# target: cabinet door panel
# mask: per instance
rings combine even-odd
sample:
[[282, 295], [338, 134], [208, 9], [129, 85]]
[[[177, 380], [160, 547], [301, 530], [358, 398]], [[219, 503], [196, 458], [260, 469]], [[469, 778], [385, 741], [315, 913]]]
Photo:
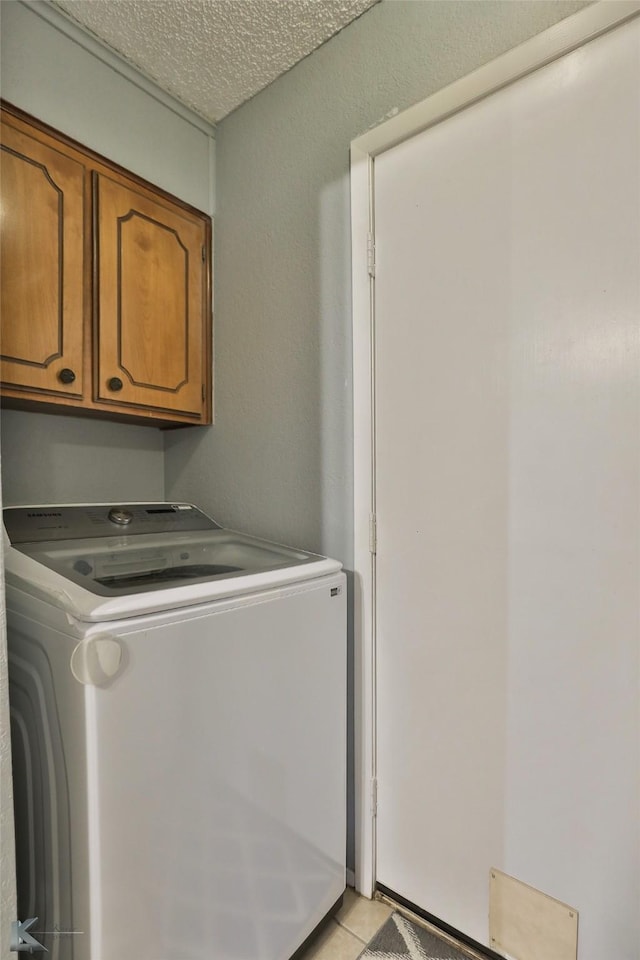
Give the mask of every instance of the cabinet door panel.
[[96, 174], [94, 180], [97, 213], [98, 331], [97, 381], [95, 399], [102, 402], [133, 405], [189, 414], [201, 419], [203, 411], [203, 366], [205, 307], [202, 254], [206, 241], [205, 226], [202, 220], [176, 207], [172, 209], [135, 188]]
[[[0, 232], [2, 344], [1, 375], [3, 383], [35, 391], [80, 397], [83, 392], [83, 256], [84, 167], [73, 159], [3, 122], [0, 161], [2, 228]], [[70, 383], [62, 383], [59, 373], [66, 368], [74, 373]]]

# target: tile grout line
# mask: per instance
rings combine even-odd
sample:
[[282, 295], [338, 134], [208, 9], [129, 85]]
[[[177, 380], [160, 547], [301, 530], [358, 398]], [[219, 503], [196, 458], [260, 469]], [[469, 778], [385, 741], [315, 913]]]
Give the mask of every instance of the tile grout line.
[[365, 941], [357, 934], [347, 926], [340, 920], [336, 919], [335, 921], [337, 925], [341, 927], [348, 933], [352, 936], [356, 938], [359, 942], [366, 946], [371, 941]]

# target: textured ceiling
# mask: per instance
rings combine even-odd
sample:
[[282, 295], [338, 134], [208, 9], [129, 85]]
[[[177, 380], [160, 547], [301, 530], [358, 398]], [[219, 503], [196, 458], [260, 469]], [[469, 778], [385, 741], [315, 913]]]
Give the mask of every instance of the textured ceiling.
[[210, 121], [215, 122], [258, 92], [374, 4], [378, 0], [53, 0], [54, 4], [104, 42], [163, 88]]

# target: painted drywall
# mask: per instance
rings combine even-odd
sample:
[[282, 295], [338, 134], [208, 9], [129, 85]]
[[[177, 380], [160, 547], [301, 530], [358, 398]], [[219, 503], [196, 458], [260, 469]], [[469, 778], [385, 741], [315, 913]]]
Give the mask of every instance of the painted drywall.
[[163, 470], [164, 460], [163, 439], [160, 431], [143, 426], [125, 425], [103, 421], [86, 422], [75, 418], [56, 415], [40, 415], [19, 411], [7, 411], [2, 414], [0, 436], [2, 447], [2, 477], [4, 504], [80, 503], [93, 501], [160, 500], [164, 497]]
[[395, 110], [408, 106], [585, 5], [577, 2], [420, 2], [384, 0], [217, 126], [217, 195], [215, 275], [216, 353], [216, 425], [208, 431], [191, 429], [167, 435], [166, 487], [172, 498], [190, 493], [226, 524], [334, 554], [349, 565], [352, 557], [352, 531], [349, 141]]
[[[170, 431], [166, 443], [166, 489], [168, 497], [194, 499], [224, 524], [336, 556], [349, 568], [353, 559], [352, 484], [352, 428], [349, 155], [350, 141], [387, 116], [416, 102], [585, 5], [577, 2], [420, 2], [385, 0], [222, 122], [217, 129], [217, 195], [215, 281], [216, 343], [216, 425], [207, 431]], [[353, 786], [350, 782], [348, 862], [353, 867]]]
[[54, 8], [39, 0], [27, 4], [14, 0], [0, 5], [1, 45], [1, 90], [3, 98], [202, 210], [212, 212], [213, 127], [176, 103], [168, 96], [131, 70], [97, 42], [93, 42]]
[[[44, 3], [0, 3], [1, 28], [1, 90], [3, 98], [208, 213], [213, 210], [213, 128], [122, 65], [98, 44], [88, 40], [58, 12]], [[2, 417], [2, 435], [5, 503], [52, 502], [160, 498], [164, 497], [163, 436], [157, 428], [5, 410]]]

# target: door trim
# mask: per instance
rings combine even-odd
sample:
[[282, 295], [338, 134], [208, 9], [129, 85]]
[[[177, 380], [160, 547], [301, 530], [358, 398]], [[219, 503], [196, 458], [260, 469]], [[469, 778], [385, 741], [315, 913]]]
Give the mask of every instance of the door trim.
[[376, 512], [375, 470], [375, 273], [371, 253], [375, 246], [374, 176], [376, 156], [622, 24], [640, 15], [640, 0], [599, 0], [448, 86], [351, 142], [352, 309], [354, 436], [354, 575], [355, 711], [355, 889], [370, 898], [376, 886], [375, 788], [376, 784], [376, 594], [375, 548], [371, 535], [372, 519]]

